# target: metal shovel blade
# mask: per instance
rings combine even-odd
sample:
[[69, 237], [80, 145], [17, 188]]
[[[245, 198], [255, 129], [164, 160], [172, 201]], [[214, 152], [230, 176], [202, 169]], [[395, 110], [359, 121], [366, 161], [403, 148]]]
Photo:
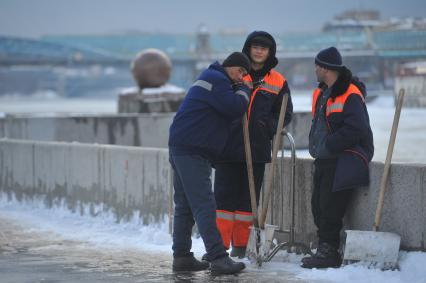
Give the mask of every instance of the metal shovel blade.
[[270, 225], [266, 224], [264, 230], [253, 226], [250, 227], [250, 231], [249, 238], [247, 246], [246, 254], [249, 259], [252, 263], [256, 263], [260, 267], [269, 254], [271, 244], [273, 240], [274, 232], [278, 227], [274, 225]]
[[346, 241], [343, 261], [362, 261], [369, 262], [376, 265], [377, 264], [386, 268], [393, 268], [397, 267], [398, 257], [401, 239], [400, 236], [394, 233], [386, 232], [366, 231], [350, 230], [346, 230]]

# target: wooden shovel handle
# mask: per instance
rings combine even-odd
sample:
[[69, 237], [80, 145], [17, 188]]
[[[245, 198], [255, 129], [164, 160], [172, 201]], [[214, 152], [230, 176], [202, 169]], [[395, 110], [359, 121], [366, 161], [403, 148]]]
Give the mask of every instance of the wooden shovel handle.
[[377, 206], [376, 210], [375, 219], [373, 226], [373, 231], [378, 231], [380, 225], [381, 219], [381, 214], [384, 202], [384, 197], [386, 189], [386, 186], [389, 174], [393, 152], [399, 121], [402, 106], [405, 92], [404, 89], [400, 89], [396, 105], [393, 123], [389, 142], [387, 152], [386, 158], [384, 166], [384, 172], [382, 176], [380, 187], [379, 197]]
[[258, 218], [257, 205], [255, 190], [252, 159], [250, 140], [249, 135], [249, 133], [247, 116], [248, 115], [244, 114], [243, 119], [243, 132], [245, 151], [246, 164], [248, 179], [250, 194], [251, 205], [253, 217], [253, 223], [254, 227], [258, 228], [259, 226]]
[[262, 213], [259, 220], [260, 229], [264, 229], [270, 197], [272, 189], [273, 177], [275, 171], [275, 167], [276, 163], [278, 150], [280, 146], [282, 138], [281, 134], [284, 123], [285, 112], [286, 112], [288, 101], [288, 94], [284, 94], [281, 106], [278, 123], [276, 132], [274, 140], [273, 147], [272, 159], [270, 169], [268, 173], [268, 176], [266, 180], [266, 189], [263, 202], [262, 209]]

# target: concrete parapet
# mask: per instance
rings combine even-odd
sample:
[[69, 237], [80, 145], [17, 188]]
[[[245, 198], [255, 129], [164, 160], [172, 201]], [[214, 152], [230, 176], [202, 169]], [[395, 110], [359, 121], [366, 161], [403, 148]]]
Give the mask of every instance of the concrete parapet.
[[41, 195], [46, 196], [45, 200], [46, 205], [50, 207], [64, 199], [69, 209], [83, 212], [83, 205], [103, 203], [105, 208], [111, 210], [116, 216], [118, 220], [131, 218], [135, 211], [139, 211], [139, 216], [145, 224], [159, 221], [169, 212], [168, 205], [169, 189], [171, 185], [170, 168], [168, 161], [168, 151], [164, 149], [157, 149], [129, 147], [102, 145], [92, 145], [73, 143], [62, 143], [9, 140], [0, 140], [0, 190], [9, 193], [13, 193], [19, 200]]
[[[398, 164], [393, 164], [391, 168], [384, 201], [381, 224], [379, 230], [384, 231], [393, 231], [400, 235], [402, 239], [401, 244], [405, 249], [426, 249], [426, 227], [425, 223], [426, 215], [426, 165]], [[369, 188], [361, 188], [357, 190], [346, 219], [346, 223], [348, 227], [353, 227], [359, 230], [371, 230], [373, 225], [379, 193], [380, 184], [383, 171], [383, 163], [374, 163], [370, 166], [371, 182]]]
[[46, 117], [29, 117], [9, 116], [0, 120], [0, 133], [5, 137], [12, 139], [19, 139], [45, 141], [56, 141], [107, 144], [130, 146], [159, 147], [167, 147], [169, 129], [173, 116], [168, 113], [166, 114], [134, 114], [78, 116]]
[[[30, 198], [36, 195], [46, 195], [46, 205], [54, 205], [56, 201], [65, 199], [69, 208], [76, 211], [83, 210], [79, 205], [102, 203], [114, 212], [118, 221], [132, 216], [134, 211], [138, 211], [141, 219], [145, 224], [159, 221], [168, 213], [169, 193], [171, 182], [171, 174], [167, 149], [130, 147], [107, 145], [93, 145], [74, 143], [42, 142], [1, 139], [0, 144], [0, 191], [14, 193], [18, 199]], [[401, 236], [403, 249], [426, 250], [426, 165], [416, 165], [392, 164], [383, 212], [381, 231], [395, 232]], [[312, 190], [312, 178], [314, 167], [312, 159], [296, 159], [295, 193], [295, 240], [307, 243], [316, 242], [316, 229], [312, 219], [310, 202]], [[384, 166], [382, 162], [373, 162], [370, 167], [371, 179], [371, 186], [356, 189], [345, 220], [345, 228], [360, 230], [371, 230], [377, 203], [379, 186]], [[291, 217], [289, 192], [290, 184], [290, 158], [286, 157], [282, 166], [279, 158], [268, 219], [268, 223], [278, 225], [281, 230], [289, 230]], [[289, 236], [284, 233], [283, 237]]]
[[[416, 165], [392, 164], [385, 197], [384, 207], [382, 211], [382, 221], [379, 231], [394, 232], [401, 236], [401, 245], [404, 249], [419, 250], [426, 250], [426, 165], [422, 164]], [[314, 168], [313, 159], [296, 159], [295, 212], [295, 240], [316, 245], [316, 230], [311, 213], [311, 195], [313, 187], [312, 180]], [[355, 188], [353, 198], [344, 221], [344, 229], [363, 230], [370, 231], [373, 225], [379, 192], [380, 183], [385, 165], [381, 162], [373, 162], [370, 166], [370, 187]], [[289, 193], [290, 183], [290, 159], [285, 157], [284, 168], [281, 173], [281, 164], [279, 164], [275, 180], [274, 193], [271, 199], [273, 209], [268, 217], [272, 224], [278, 225], [281, 230], [289, 230], [291, 217], [290, 210], [290, 197]]]
[[[151, 113], [149, 114], [127, 114], [107, 115], [46, 117], [16, 116], [8, 116], [5, 118], [0, 118], [0, 137], [6, 137], [12, 139], [39, 140], [40, 141], [56, 141], [90, 143], [111, 144], [129, 146], [156, 147], [167, 148], [169, 129], [175, 113]], [[302, 113], [295, 113], [291, 122], [287, 130], [293, 134], [297, 148], [308, 148], [308, 137], [311, 118], [311, 114], [307, 112]]]
[[119, 94], [118, 105], [118, 113], [168, 113], [177, 111], [186, 94], [184, 89], [182, 89], [173, 85], [166, 85], [158, 88], [147, 88], [141, 89], [135, 88], [131, 88], [124, 90]]

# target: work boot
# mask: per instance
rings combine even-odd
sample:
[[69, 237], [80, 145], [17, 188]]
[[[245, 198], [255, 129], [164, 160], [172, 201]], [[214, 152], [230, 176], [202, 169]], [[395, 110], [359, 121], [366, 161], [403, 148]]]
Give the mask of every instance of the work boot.
[[204, 253], [202, 257], [202, 261], [210, 262], [210, 260], [207, 253]]
[[245, 268], [245, 264], [241, 262], [236, 262], [232, 260], [229, 256], [225, 256], [211, 261], [211, 271], [212, 275], [233, 274], [237, 273], [244, 269]]
[[173, 271], [200, 271], [209, 268], [209, 263], [205, 261], [200, 261], [196, 259], [193, 255], [193, 253], [191, 253], [185, 256], [175, 257], [174, 258], [172, 267]]
[[302, 268], [327, 268], [331, 267], [336, 268], [341, 266], [342, 260], [337, 248], [327, 243], [321, 243], [317, 249], [317, 252], [312, 256], [302, 258]]
[[245, 257], [246, 255], [246, 247], [233, 247], [230, 254], [231, 257], [237, 257], [241, 259]]

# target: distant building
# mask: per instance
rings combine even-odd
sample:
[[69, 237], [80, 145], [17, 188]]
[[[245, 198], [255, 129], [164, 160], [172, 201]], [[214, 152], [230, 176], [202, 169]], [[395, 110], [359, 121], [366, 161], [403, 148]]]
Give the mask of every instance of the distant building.
[[333, 20], [326, 22], [323, 28], [323, 32], [362, 32], [366, 30], [378, 31], [393, 30], [403, 30], [426, 29], [426, 17], [420, 18], [405, 17], [403, 18], [393, 17], [389, 19], [383, 20], [380, 17], [380, 12], [376, 10], [348, 10], [334, 17]]
[[348, 10], [334, 17], [334, 19], [326, 23], [323, 28], [323, 32], [334, 32], [361, 31], [361, 32], [368, 28], [371, 29], [376, 28], [384, 24], [380, 19], [380, 15], [379, 11], [373, 10]]
[[197, 55], [210, 55], [211, 51], [210, 40], [210, 34], [206, 25], [202, 24], [201, 24], [198, 29], [196, 35], [196, 47], [195, 52], [196, 50]]
[[396, 98], [401, 88], [404, 88], [406, 94], [404, 100], [404, 105], [410, 107], [426, 107], [426, 61], [422, 61], [420, 62], [408, 63], [404, 64], [399, 67], [397, 75], [395, 79], [395, 88], [394, 93]]

